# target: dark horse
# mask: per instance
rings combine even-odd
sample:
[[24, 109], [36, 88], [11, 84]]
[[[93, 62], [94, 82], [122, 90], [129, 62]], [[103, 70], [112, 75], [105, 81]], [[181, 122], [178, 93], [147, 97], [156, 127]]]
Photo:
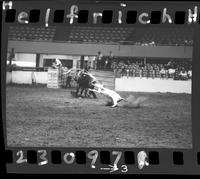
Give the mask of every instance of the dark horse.
[[[81, 72], [78, 77], [77, 82], [77, 87], [76, 91], [74, 95], [77, 97], [80, 95], [78, 95], [80, 90], [81, 90], [80, 94], [82, 97], [82, 95], [85, 90], [85, 97], [90, 97], [92, 94], [93, 98], [97, 98], [96, 94], [92, 91], [88, 90], [89, 89], [94, 89], [94, 85], [93, 84], [97, 82], [95, 78], [90, 74], [89, 73]], [[72, 93], [73, 95], [73, 92]]]

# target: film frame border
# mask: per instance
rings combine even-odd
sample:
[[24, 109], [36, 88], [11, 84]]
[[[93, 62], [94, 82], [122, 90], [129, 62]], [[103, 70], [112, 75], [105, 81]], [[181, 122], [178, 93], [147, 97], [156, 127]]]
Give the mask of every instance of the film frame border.
[[[108, 148], [99, 148], [95, 149], [83, 148], [80, 150], [80, 148], [56, 148], [46, 149], [48, 154], [54, 151], [59, 151], [63, 154], [68, 153], [77, 153], [77, 151], [81, 151], [86, 155], [88, 153], [93, 150], [96, 150], [100, 153], [103, 151], [108, 151], [110, 157], [113, 151], [122, 151], [122, 156], [121, 161], [125, 161], [125, 152], [129, 151], [135, 154], [143, 150], [147, 152], [150, 159], [150, 166], [146, 167], [142, 170], [137, 169], [137, 162], [135, 159], [134, 162], [133, 167], [126, 173], [140, 174], [138, 173], [147, 174], [155, 174], [155, 170], [157, 174], [199, 174], [200, 161], [199, 156], [200, 158], [200, 143], [198, 137], [199, 132], [197, 127], [199, 123], [198, 120], [199, 113], [197, 108], [199, 104], [199, 100], [198, 100], [200, 96], [199, 92], [200, 87], [198, 83], [199, 72], [200, 63], [196, 60], [200, 57], [200, 54], [198, 50], [198, 46], [200, 46], [200, 38], [198, 33], [200, 30], [200, 24], [194, 24], [195, 34], [195, 40], [196, 38], [193, 48], [193, 65], [194, 66], [193, 71], [194, 72], [192, 84], [192, 106], [196, 106], [192, 108], [192, 123], [193, 131], [192, 129], [193, 137], [193, 149], [172, 149], [152, 148], [135, 148], [131, 149], [131, 148], [126, 149], [122, 148], [116, 148], [112, 149]], [[77, 164], [74, 168], [75, 162], [72, 166], [68, 165], [63, 165], [63, 171], [60, 167], [62, 166], [56, 166], [49, 163], [45, 166], [42, 166], [42, 172], [47, 173], [51, 170], [55, 174], [57, 171], [66, 173], [64, 171], [69, 170], [73, 173], [77, 173], [80, 168], [80, 173], [84, 172], [89, 173], [100, 173], [100, 171], [92, 171], [87, 158], [88, 157], [84, 157], [86, 161], [87, 167], [77, 163], [79, 159], [75, 159]], [[31, 173], [40, 171], [37, 165], [35, 165], [35, 159], [31, 157], [31, 159], [29, 159], [29, 163], [19, 167], [15, 163], [11, 165], [8, 157], [7, 160], [7, 169], [16, 170], [16, 167], [22, 171], [24, 172], [27, 168], [27, 165], [30, 167]], [[5, 145], [7, 150], [6, 154], [13, 157], [13, 161], [17, 160], [16, 159], [15, 154], [23, 148], [15, 147], [9, 147]], [[32, 148], [23, 147], [24, 156], [28, 155], [33, 156], [37, 153], [38, 149], [41, 150], [45, 148]], [[2, 49], [4, 57], [7, 51], [6, 46], [8, 45], [4, 45]], [[2, 35], [8, 32], [3, 26]], [[7, 36], [3, 36], [2, 39], [5, 43], [7, 40]], [[1, 83], [5, 84], [4, 82], [5, 78], [1, 78]], [[96, 164], [101, 166], [101, 162], [97, 161]], [[154, 161], [157, 156], [158, 152], [158, 160]], [[1, 88], [2, 91], [5, 92], [5, 88]], [[152, 154], [154, 157], [153, 161], [151, 158]], [[119, 171], [113, 173], [124, 173]], [[5, 111], [5, 106], [1, 108]], [[100, 154], [102, 157], [106, 154]], [[5, 67], [4, 63], [1, 68]], [[4, 122], [4, 130], [5, 128], [5, 120]], [[53, 160], [50, 156], [49, 160]], [[168, 157], [172, 157], [169, 161]], [[187, 167], [192, 167], [191, 170]], [[128, 1], [129, 4], [133, 2]], [[2, 76], [6, 74], [4, 73]], [[38, 155], [37, 158], [38, 161]]]

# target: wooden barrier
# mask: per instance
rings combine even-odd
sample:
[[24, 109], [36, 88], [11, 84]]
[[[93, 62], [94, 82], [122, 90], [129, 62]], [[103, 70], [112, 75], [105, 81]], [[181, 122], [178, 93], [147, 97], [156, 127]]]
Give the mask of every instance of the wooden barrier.
[[61, 88], [61, 73], [60, 69], [58, 69], [48, 68], [48, 74], [47, 87], [50, 88]]

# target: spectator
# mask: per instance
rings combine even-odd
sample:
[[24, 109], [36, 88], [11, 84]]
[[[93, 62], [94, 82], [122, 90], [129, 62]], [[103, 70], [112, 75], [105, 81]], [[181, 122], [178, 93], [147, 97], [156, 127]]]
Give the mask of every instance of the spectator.
[[129, 76], [129, 67], [126, 67], [126, 75], [128, 79]]
[[85, 65], [84, 71], [86, 72], [90, 72], [91, 68], [91, 67], [87, 62]]
[[169, 72], [167, 68], [165, 70], [165, 78], [168, 79], [169, 77]]
[[101, 69], [102, 67], [102, 58], [103, 56], [101, 52], [99, 50], [97, 57], [97, 69]]
[[95, 59], [93, 63], [93, 67], [96, 71], [97, 69], [97, 57], [95, 57]]
[[150, 65], [147, 73], [147, 78], [153, 78], [153, 67], [154, 66]]
[[191, 79], [192, 79], [192, 72], [191, 68], [188, 72], [188, 78]]
[[176, 80], [179, 80], [180, 79], [179, 70], [178, 68], [175, 69], [174, 78], [172, 79]]
[[109, 69], [111, 69], [111, 65], [114, 59], [113, 58], [114, 56], [111, 50], [109, 53], [109, 55], [107, 67]]
[[61, 66], [62, 68], [62, 64], [61, 61], [57, 58], [56, 57], [55, 63], [56, 67], [60, 68]]
[[165, 75], [166, 72], [164, 67], [162, 67], [160, 71], [160, 78], [163, 79], [164, 79]]
[[168, 70], [169, 76], [170, 78], [174, 78], [175, 70], [176, 69], [170, 68]]
[[53, 63], [52, 64], [53, 69], [54, 68], [58, 68], [62, 67], [62, 63], [61, 62], [57, 57]]
[[180, 73], [180, 79], [183, 80], [188, 80], [188, 74], [184, 68], [183, 68]]
[[142, 66], [139, 70], [139, 74], [140, 80], [143, 76], [143, 68]]
[[118, 72], [117, 68], [119, 68], [117, 66], [113, 66], [114, 76], [117, 77], [117, 70]]
[[153, 67], [152, 72], [152, 78], [155, 79], [156, 75], [156, 71]]
[[[158, 78], [158, 77], [162, 79], [167, 78], [165, 79], [171, 78], [176, 79], [180, 79], [180, 72], [183, 67], [185, 68], [183, 69], [191, 69], [191, 65], [190, 62], [176, 62], [171, 60], [169, 63], [165, 64], [149, 64], [151, 63], [144, 64], [140, 62], [137, 61], [135, 62], [134, 63], [129, 60], [129, 62], [124, 60], [122, 60], [119, 62], [118, 63], [112, 62], [112, 70], [114, 71], [115, 75], [118, 74], [120, 74], [120, 76], [134, 77], [138, 77], [143, 78], [141, 77], [154, 78]], [[187, 74], [187, 75], [189, 79], [193, 71], [189, 70], [185, 70]], [[175, 71], [175, 67], [177, 68]], [[176, 75], [175, 73], [176, 71]]]
[[108, 57], [106, 57], [104, 64], [104, 69], [108, 69], [108, 65], [109, 61], [108, 62]]
[[66, 88], [69, 88], [67, 87], [71, 88], [72, 74], [70, 72], [67, 76], [66, 83]]
[[117, 76], [120, 76], [121, 74], [121, 70], [118, 64], [116, 67], [116, 72]]
[[142, 69], [143, 69], [142, 72], [143, 77], [149, 78], [148, 77], [148, 69], [146, 68], [149, 68], [145, 65]]
[[129, 65], [129, 76], [132, 77], [133, 77], [133, 69], [131, 65]]

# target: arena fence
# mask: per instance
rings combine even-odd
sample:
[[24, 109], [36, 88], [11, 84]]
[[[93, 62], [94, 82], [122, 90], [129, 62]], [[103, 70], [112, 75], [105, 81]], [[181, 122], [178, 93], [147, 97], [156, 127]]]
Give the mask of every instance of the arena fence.
[[[112, 72], [92, 71], [92, 72], [97, 79], [102, 82], [103, 85], [108, 88], [118, 90], [116, 91], [148, 92], [161, 92], [166, 93], [164, 92], [181, 93], [186, 93], [191, 94], [192, 83], [191, 80], [184, 81], [169, 79], [163, 79], [157, 78], [153, 79], [149, 78], [150, 79], [144, 78], [140, 79], [139, 77], [131, 77], [129, 78], [125, 77], [119, 78], [115, 78]], [[34, 71], [13, 71], [11, 72], [7, 72], [6, 81], [7, 84], [11, 83], [20, 84], [31, 84], [35, 83], [40, 84], [48, 84], [48, 72], [44, 71], [38, 71], [40, 72]], [[72, 87], [75, 87], [75, 84], [72, 84]]]
[[35, 83], [42, 84], [47, 84], [47, 72], [43, 71], [42, 73], [42, 71], [38, 72], [28, 71], [13, 71], [11, 72], [7, 72], [6, 75], [6, 82], [7, 84], [11, 83], [22, 84], [31, 84]]
[[115, 90], [120, 91], [139, 92], [159, 92], [164, 93], [168, 92], [175, 93], [186, 93], [191, 94], [192, 83], [191, 80], [183, 81], [179, 80], [167, 79], [161, 79], [157, 78], [153, 79], [148, 79], [144, 78], [140, 79], [139, 77], [132, 78], [128, 78], [124, 77], [125, 78], [116, 78], [115, 81]]

